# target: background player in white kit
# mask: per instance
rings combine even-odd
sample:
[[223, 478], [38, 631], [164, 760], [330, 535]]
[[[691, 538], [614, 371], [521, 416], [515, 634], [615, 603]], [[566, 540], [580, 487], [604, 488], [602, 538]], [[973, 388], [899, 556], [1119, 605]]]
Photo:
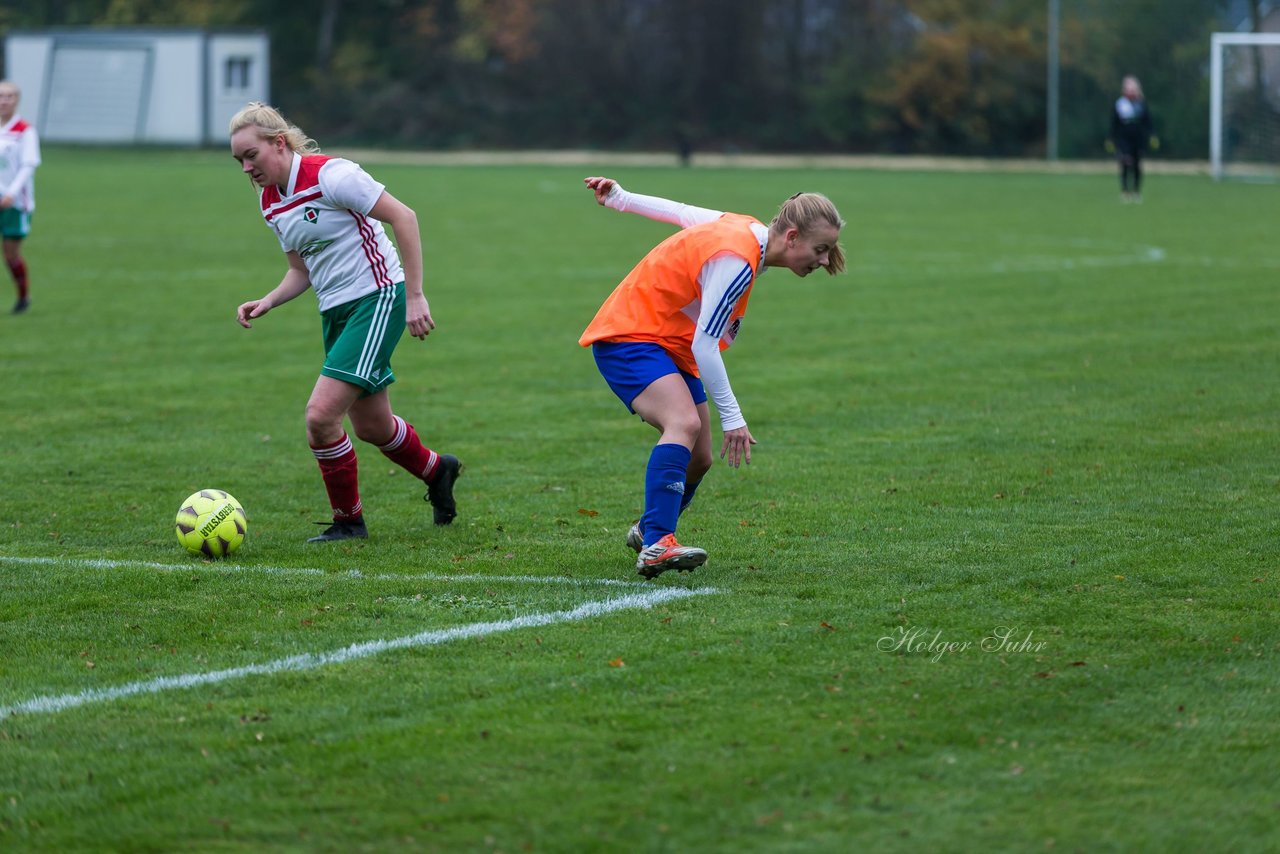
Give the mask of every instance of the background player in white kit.
[[[368, 537], [358, 487], [356, 455], [342, 422], [348, 416], [357, 437], [378, 447], [390, 459], [426, 482], [436, 525], [449, 524], [457, 514], [452, 489], [462, 467], [457, 458], [425, 448], [413, 427], [391, 410], [386, 386], [394, 381], [389, 359], [404, 330], [423, 340], [435, 326], [423, 290], [422, 250], [416, 214], [351, 161], [319, 155], [317, 144], [272, 107], [255, 101], [233, 116], [229, 127], [232, 155], [259, 188], [262, 214], [286, 253], [288, 269], [279, 285], [266, 295], [238, 306], [237, 319], [243, 327], [310, 288], [316, 292], [322, 319], [326, 359], [306, 408], [307, 438], [320, 467], [333, 512], [333, 523], [311, 543]], [[383, 222], [390, 225], [400, 252], [384, 232]]]
[[16, 114], [21, 92], [12, 81], [4, 80], [0, 82], [0, 232], [3, 236], [3, 254], [19, 295], [12, 311], [16, 314], [26, 311], [30, 304], [27, 266], [21, 252], [22, 241], [28, 236], [34, 204], [34, 173], [41, 161], [38, 136], [34, 127]]

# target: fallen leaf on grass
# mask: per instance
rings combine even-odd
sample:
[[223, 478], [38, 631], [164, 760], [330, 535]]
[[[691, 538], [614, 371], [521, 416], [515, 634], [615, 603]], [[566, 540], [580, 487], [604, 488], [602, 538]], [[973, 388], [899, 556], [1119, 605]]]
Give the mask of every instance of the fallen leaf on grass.
[[577, 512], [582, 515], [590, 517], [595, 517], [600, 515], [598, 511], [583, 508], [579, 508]]
[[820, 624], [821, 627], [831, 631], [836, 631], [836, 628], [827, 622], [823, 620]]
[[620, 668], [625, 666], [625, 662], [620, 658], [616, 658], [609, 661], [609, 666], [611, 667]]

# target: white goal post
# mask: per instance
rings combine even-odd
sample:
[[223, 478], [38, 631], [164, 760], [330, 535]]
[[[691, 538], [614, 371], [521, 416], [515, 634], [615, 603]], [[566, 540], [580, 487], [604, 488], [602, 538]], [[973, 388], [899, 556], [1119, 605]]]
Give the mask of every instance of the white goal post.
[[1214, 180], [1230, 177], [1280, 179], [1280, 33], [1214, 33], [1211, 38], [1210, 97], [1210, 165]]

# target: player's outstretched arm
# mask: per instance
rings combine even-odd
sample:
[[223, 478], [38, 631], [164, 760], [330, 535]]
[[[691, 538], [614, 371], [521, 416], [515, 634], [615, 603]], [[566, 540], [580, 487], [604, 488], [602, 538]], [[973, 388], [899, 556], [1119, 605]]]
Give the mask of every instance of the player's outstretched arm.
[[599, 176], [584, 178], [584, 183], [592, 190], [599, 204], [621, 212], [636, 213], [652, 220], [678, 225], [682, 228], [716, 220], [723, 215], [722, 211], [696, 207], [660, 197], [639, 194], [626, 191], [615, 179]]

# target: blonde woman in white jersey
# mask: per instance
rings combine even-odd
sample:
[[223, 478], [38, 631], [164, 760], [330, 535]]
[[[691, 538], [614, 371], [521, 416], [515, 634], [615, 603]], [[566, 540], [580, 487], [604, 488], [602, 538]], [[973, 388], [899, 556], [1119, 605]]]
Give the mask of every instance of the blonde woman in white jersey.
[[[309, 289], [314, 290], [321, 312], [326, 358], [306, 408], [307, 439], [322, 473], [334, 521], [309, 543], [368, 537], [358, 489], [357, 459], [343, 420], [349, 418], [357, 438], [377, 446], [385, 456], [425, 482], [436, 525], [447, 525], [457, 516], [452, 488], [463, 467], [456, 457], [431, 450], [420, 441], [414, 427], [392, 412], [386, 387], [395, 379], [389, 360], [404, 330], [423, 340], [435, 327], [423, 289], [422, 249], [416, 214], [352, 161], [320, 155], [318, 145], [272, 107], [254, 101], [232, 118], [229, 129], [232, 154], [260, 191], [260, 208], [266, 224], [273, 229], [287, 258], [287, 269], [281, 282], [265, 296], [239, 305], [236, 319], [244, 327]], [[382, 226], [386, 223], [395, 237], [394, 246]]]
[[34, 174], [41, 161], [39, 141], [36, 128], [15, 113], [21, 96], [18, 87], [10, 81], [4, 79], [0, 84], [0, 232], [2, 236], [4, 258], [17, 290], [17, 300], [12, 310], [15, 315], [25, 312], [30, 304], [27, 266], [21, 252], [22, 242], [29, 233], [34, 204]]

